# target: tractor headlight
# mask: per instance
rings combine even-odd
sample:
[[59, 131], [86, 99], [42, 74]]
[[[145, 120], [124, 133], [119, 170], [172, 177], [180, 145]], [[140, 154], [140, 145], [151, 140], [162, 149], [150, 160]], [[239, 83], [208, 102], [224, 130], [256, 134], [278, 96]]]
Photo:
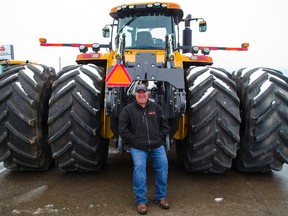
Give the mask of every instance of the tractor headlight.
[[209, 55], [210, 51], [210, 48], [206, 47], [202, 49], [201, 52], [203, 55]]
[[155, 7], [159, 7], [160, 6], [160, 2], [155, 2], [154, 5]]
[[100, 44], [98, 43], [93, 43], [92, 45], [92, 49], [94, 52], [98, 52], [100, 49]]
[[88, 51], [88, 47], [84, 45], [80, 45], [79, 47], [79, 51], [82, 53], [86, 53]]
[[192, 49], [192, 54], [197, 54], [199, 51], [199, 47], [197, 46], [193, 46]]

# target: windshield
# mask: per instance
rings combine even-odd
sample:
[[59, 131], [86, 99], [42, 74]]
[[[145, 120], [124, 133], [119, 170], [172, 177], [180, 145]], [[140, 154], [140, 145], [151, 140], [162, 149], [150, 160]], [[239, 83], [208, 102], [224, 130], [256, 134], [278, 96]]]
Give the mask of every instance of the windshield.
[[142, 13], [141, 16], [131, 17], [126, 17], [122, 19], [119, 19], [119, 24], [118, 28], [119, 32], [125, 33], [126, 38], [125, 43], [125, 48], [134, 49], [165, 49], [165, 35], [173, 33], [173, 29], [172, 20], [171, 16], [159, 15], [150, 14], [145, 16], [144, 17]]

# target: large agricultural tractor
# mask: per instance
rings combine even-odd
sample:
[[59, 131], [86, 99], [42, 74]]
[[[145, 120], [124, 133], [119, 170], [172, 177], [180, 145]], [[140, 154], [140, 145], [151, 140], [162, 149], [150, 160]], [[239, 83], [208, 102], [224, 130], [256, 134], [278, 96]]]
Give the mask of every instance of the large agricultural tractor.
[[[150, 99], [161, 105], [169, 121], [170, 131], [165, 144], [167, 151], [175, 146], [179, 160], [189, 172], [221, 173], [232, 167], [244, 172], [267, 172], [271, 170], [281, 170], [284, 163], [288, 163], [288, 79], [279, 71], [269, 68], [242, 68], [231, 73], [221, 68], [212, 67], [213, 61], [209, 54], [211, 50], [227, 50], [246, 51], [249, 45], [245, 43], [240, 47], [212, 47], [192, 45], [192, 31], [190, 27], [191, 22], [198, 22], [200, 32], [206, 31], [206, 21], [202, 18], [192, 18], [191, 14], [183, 18], [183, 12], [178, 4], [161, 2], [129, 4], [113, 7], [110, 12], [113, 22], [103, 28], [103, 36], [111, 39], [108, 44], [71, 44], [49, 43], [44, 38], [40, 39], [40, 46], [63, 46], [78, 47], [81, 53], [77, 57], [75, 65], [67, 66], [56, 73], [54, 69], [43, 65], [27, 64], [4, 70], [0, 77], [0, 161], [4, 162], [5, 167], [14, 170], [46, 170], [53, 162], [63, 171], [100, 171], [107, 159], [110, 140], [114, 140], [119, 152], [127, 151], [126, 142], [118, 135], [118, 118], [123, 107], [134, 100], [134, 87], [140, 82], [148, 85]], [[184, 23], [184, 29], [180, 30], [180, 23]]]
[[17, 60], [11, 59], [13, 60], [7, 59], [0, 59], [0, 75], [4, 70], [5, 69], [7, 70], [15, 66], [19, 65], [23, 65], [29, 63], [34, 63], [27, 60]]

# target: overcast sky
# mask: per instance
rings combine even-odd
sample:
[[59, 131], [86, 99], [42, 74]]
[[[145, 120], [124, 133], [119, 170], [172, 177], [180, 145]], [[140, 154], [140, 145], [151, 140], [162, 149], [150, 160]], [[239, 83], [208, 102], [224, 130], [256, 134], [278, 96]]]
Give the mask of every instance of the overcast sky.
[[[232, 71], [242, 67], [255, 67], [262, 66], [274, 68], [287, 72], [288, 64], [287, 56], [288, 46], [288, 25], [287, 0], [223, 0], [207, 0], [203, 1], [189, 0], [170, 0], [181, 5], [185, 16], [190, 13], [194, 17], [200, 17], [206, 19], [208, 30], [204, 33], [199, 33], [197, 23], [193, 22], [193, 45], [221, 46], [228, 46], [239, 47], [244, 41], [251, 44], [248, 52], [225, 51], [213, 51], [209, 54], [214, 58], [214, 66], [220, 66]], [[0, 25], [0, 44], [14, 44], [15, 59], [31, 60], [51, 66], [58, 70], [60, 57], [62, 67], [66, 65], [75, 64], [75, 59], [79, 48], [57, 47], [41, 47], [38, 41], [39, 37], [45, 37], [50, 43], [81, 43], [108, 42], [102, 38], [102, 27], [106, 24], [112, 23], [112, 19], [109, 15], [110, 10], [113, 6], [140, 1], [122, 0], [108, 0], [102, 1], [94, 0], [1, 0]]]

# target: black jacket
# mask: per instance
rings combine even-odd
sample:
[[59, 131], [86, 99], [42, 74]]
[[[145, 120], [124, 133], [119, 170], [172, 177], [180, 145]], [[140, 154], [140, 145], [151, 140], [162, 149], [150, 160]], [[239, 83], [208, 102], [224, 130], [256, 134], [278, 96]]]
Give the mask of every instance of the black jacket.
[[167, 135], [169, 131], [169, 127], [167, 123], [167, 119], [165, 117], [161, 106], [155, 103], [148, 100], [147, 104], [144, 108], [137, 103], [136, 101], [131, 103], [124, 107], [120, 115], [119, 120], [119, 133], [122, 139], [127, 142], [129, 146], [134, 148], [148, 151], [155, 148], [159, 147], [166, 142], [165, 141]]

